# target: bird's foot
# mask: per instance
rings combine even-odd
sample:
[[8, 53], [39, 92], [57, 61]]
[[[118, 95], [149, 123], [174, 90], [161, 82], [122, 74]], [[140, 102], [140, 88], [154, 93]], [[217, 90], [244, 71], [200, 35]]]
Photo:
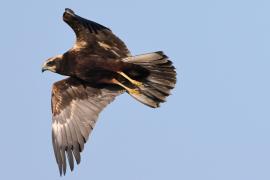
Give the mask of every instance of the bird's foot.
[[140, 94], [140, 92], [138, 88], [131, 88], [126, 86], [120, 82], [116, 79], [113, 79], [105, 82], [109, 83], [116, 84], [120, 86], [125, 89], [128, 93], [133, 94]]
[[129, 81], [134, 85], [138, 87], [142, 86], [143, 84], [144, 83], [134, 80], [130, 79]]
[[123, 72], [117, 72], [121, 75], [134, 85], [138, 87], [143, 85], [143, 83], [136, 80], [132, 79], [127, 75]]
[[140, 91], [137, 89], [128, 89], [127, 91], [129, 92], [127, 93], [134, 94], [137, 95], [135, 94], [140, 94]]

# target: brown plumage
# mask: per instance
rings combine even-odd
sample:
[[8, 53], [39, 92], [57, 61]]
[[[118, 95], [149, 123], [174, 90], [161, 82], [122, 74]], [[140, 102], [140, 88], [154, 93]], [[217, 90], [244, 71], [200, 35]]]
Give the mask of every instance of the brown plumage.
[[62, 55], [56, 56], [47, 60], [42, 67], [42, 71], [48, 70], [63, 75], [69, 76], [69, 78], [54, 83], [52, 90], [52, 112], [53, 116], [52, 131], [52, 139], [54, 151], [59, 170], [61, 175], [66, 173], [67, 160], [72, 171], [74, 167], [74, 160], [79, 164], [81, 160], [80, 154], [83, 150], [84, 146], [97, 120], [99, 114], [106, 105], [113, 101], [116, 96], [126, 92], [139, 101], [146, 105], [154, 108], [159, 107], [160, 103], [165, 101], [171, 90], [175, 86], [176, 80], [176, 73], [172, 63], [162, 51], [135, 56], [132, 56], [124, 43], [119, 38], [114, 35], [110, 29], [95, 22], [83, 18], [77, 15], [71, 9], [66, 9], [63, 15], [63, 19], [74, 31], [76, 35], [76, 43], [71, 49]]

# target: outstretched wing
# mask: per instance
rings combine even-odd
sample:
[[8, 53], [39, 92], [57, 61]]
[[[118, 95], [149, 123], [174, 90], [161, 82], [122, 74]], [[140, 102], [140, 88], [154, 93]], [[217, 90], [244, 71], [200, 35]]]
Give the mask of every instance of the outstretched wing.
[[53, 115], [52, 130], [52, 139], [55, 156], [59, 169], [61, 175], [66, 173], [66, 158], [68, 159], [71, 171], [73, 170], [74, 166], [74, 157], [78, 165], [81, 159], [80, 154], [83, 150], [84, 146], [88, 138], [90, 133], [94, 127], [97, 120], [99, 114], [106, 105], [113, 101], [115, 97], [121, 93], [121, 91], [115, 89], [90, 87], [92, 86], [87, 84], [83, 84], [78, 80], [74, 78], [68, 78], [57, 82], [53, 85], [52, 94], [52, 111]]
[[123, 41], [118, 38], [118, 37], [114, 35], [110, 29], [93, 21], [88, 20], [81, 17], [77, 15], [70, 9], [66, 8], [64, 13], [63, 16], [63, 20], [72, 28], [76, 35], [76, 41], [75, 48], [90, 47], [91, 45], [91, 49], [99, 47], [107, 51], [112, 53], [117, 57], [121, 57], [121, 58], [125, 57], [130, 56], [130, 53]]

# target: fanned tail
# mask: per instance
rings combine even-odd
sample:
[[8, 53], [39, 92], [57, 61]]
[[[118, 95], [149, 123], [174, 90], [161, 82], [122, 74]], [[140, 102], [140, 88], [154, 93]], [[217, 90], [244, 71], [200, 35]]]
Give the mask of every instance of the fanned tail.
[[149, 53], [135, 56], [124, 59], [124, 61], [130, 63], [138, 65], [148, 70], [150, 74], [146, 78], [141, 81], [144, 84], [138, 87], [140, 93], [130, 93], [131, 97], [132, 96], [136, 99], [144, 104], [149, 106], [155, 108], [159, 107], [159, 104], [166, 101], [166, 97], [170, 95], [170, 90], [174, 88], [176, 83], [176, 73], [175, 68], [172, 63], [168, 58], [161, 50], [157, 52]]

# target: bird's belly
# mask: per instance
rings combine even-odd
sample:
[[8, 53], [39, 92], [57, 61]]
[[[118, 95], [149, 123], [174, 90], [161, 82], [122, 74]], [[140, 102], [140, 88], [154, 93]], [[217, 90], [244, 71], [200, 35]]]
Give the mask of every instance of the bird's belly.
[[97, 60], [92, 60], [78, 61], [81, 63], [76, 64], [76, 68], [75, 74], [77, 78], [90, 82], [98, 82], [104, 79], [112, 79], [117, 77], [118, 75], [117, 71], [121, 71], [122, 68], [123, 70], [124, 62], [115, 60], [113, 61], [101, 59], [95, 59]]
[[77, 77], [81, 79], [90, 83], [93, 83], [98, 84], [99, 82], [103, 82], [103, 80], [107, 80], [112, 79], [117, 77], [119, 75], [116, 72], [100, 68], [92, 68], [94, 69], [89, 69], [85, 70], [77, 75]]

